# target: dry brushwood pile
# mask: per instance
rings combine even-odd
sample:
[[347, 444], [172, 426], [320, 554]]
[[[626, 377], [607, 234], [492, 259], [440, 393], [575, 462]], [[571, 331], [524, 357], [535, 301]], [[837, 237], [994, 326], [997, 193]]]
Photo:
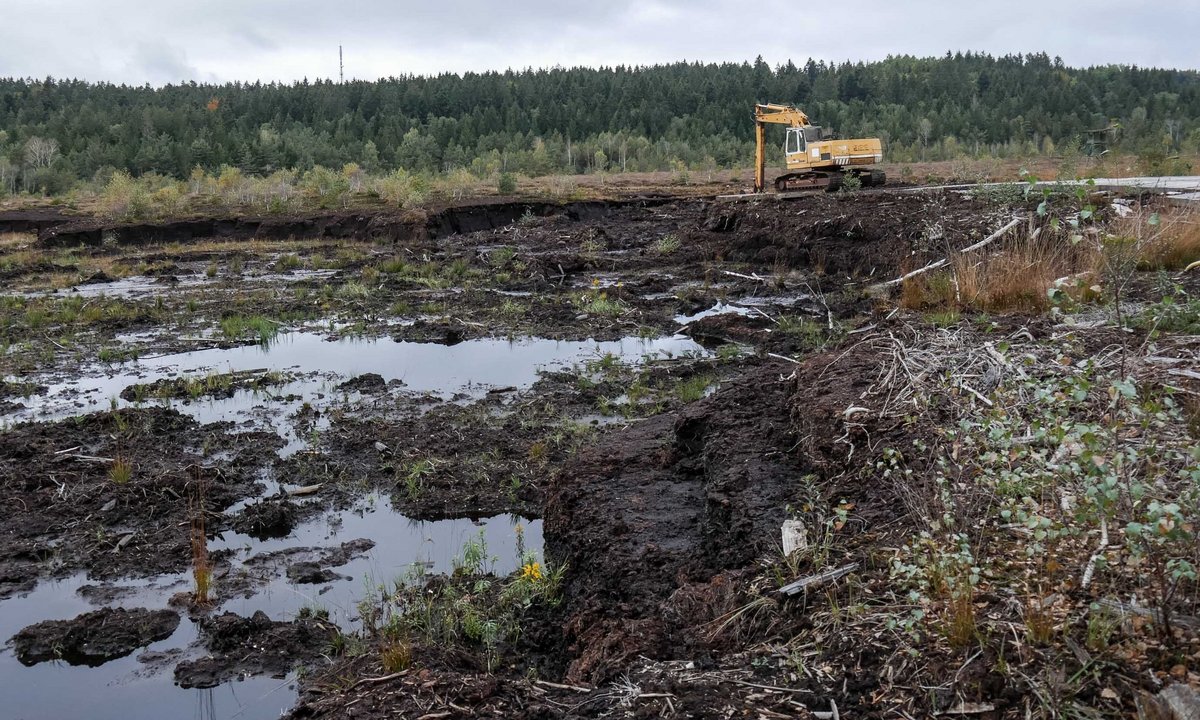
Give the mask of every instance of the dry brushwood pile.
[[[1121, 714], [1146, 705], [1166, 683], [1195, 683], [1200, 636], [1197, 606], [1195, 514], [1199, 502], [1195, 372], [1200, 362], [1200, 344], [1194, 336], [1164, 338], [1130, 348], [1123, 332], [1036, 320], [1023, 327], [924, 329], [901, 327], [866, 337], [834, 358], [820, 358], [798, 371], [793, 415], [814, 456], [823, 458], [844, 512], [824, 522], [826, 547], [850, 546], [863, 567], [840, 593], [822, 599], [838, 606], [822, 618], [849, 656], [880, 679], [869, 700], [876, 710], [910, 713], [1057, 713], [1089, 707], [1102, 714]], [[838, 366], [854, 354], [872, 358], [869, 368], [854, 362], [860, 382], [846, 387], [838, 383]], [[846, 538], [845, 527], [857, 525], [865, 537]], [[931, 690], [920, 698], [910, 692], [915, 685]], [[824, 390], [810, 390], [821, 377], [828, 380]]]

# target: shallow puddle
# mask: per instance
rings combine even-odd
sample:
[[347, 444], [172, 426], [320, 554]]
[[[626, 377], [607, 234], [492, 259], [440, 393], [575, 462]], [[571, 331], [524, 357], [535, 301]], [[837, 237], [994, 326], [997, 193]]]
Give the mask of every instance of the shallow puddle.
[[[28, 297], [134, 298], [173, 294], [183, 290], [220, 285], [228, 280], [228, 276], [224, 277], [190, 273], [182, 273], [178, 275], [163, 277], [135, 275], [105, 282], [95, 282], [54, 290], [37, 290], [12, 294]], [[256, 275], [247, 273], [237, 277], [240, 290], [249, 282], [274, 283], [287, 283], [328, 279], [337, 273], [336, 269], [318, 270], [295, 270], [283, 273], [268, 272]]]
[[[287, 453], [306, 447], [289, 417], [306, 402], [320, 408], [341, 402], [395, 401], [407, 394], [465, 402], [485, 397], [489, 390], [530, 388], [543, 371], [561, 369], [611, 354], [626, 364], [706, 352], [689, 338], [627, 339], [614, 342], [482, 339], [447, 345], [395, 341], [389, 338], [329, 340], [313, 331], [284, 334], [269, 344], [202, 350], [144, 358], [116, 366], [94, 365], [66, 381], [52, 376], [21, 379], [48, 386], [46, 393], [21, 400], [29, 406], [2, 418], [0, 422], [45, 421], [136, 404], [119, 396], [130, 385], [248, 371], [283, 373], [283, 383], [258, 390], [240, 390], [227, 399], [144, 399], [145, 405], [168, 405], [204, 423], [231, 419], [242, 428], [275, 430], [288, 441]], [[354, 510], [329, 513], [295, 528], [288, 537], [262, 541], [231, 531], [214, 538], [209, 552], [231, 551], [232, 557], [216, 568], [217, 597], [224, 598], [215, 612], [232, 612], [248, 617], [261, 610], [274, 620], [291, 620], [304, 608], [324, 610], [345, 631], [357, 628], [359, 602], [396, 580], [452, 571], [468, 542], [486, 544], [489, 569], [502, 576], [520, 567], [521, 549], [541, 554], [541, 521], [509, 517], [416, 522], [396, 512], [385, 495], [371, 494], [361, 499]], [[294, 703], [296, 690], [290, 679], [252, 678], [207, 690], [181, 689], [174, 684], [173, 669], [179, 661], [201, 654], [196, 625], [185, 617], [171, 637], [93, 669], [49, 662], [26, 668], [18, 662], [10, 646], [0, 645], [0, 716], [20, 718], [88, 717], [127, 720], [188, 717], [252, 720], [272, 720]], [[88, 580], [80, 576], [40, 584], [29, 594], [0, 601], [0, 644], [27, 626], [45, 620], [67, 620], [99, 608], [77, 592]], [[164, 609], [172, 595], [190, 590], [191, 577], [185, 574], [106, 586], [109, 607]], [[328, 560], [321, 551], [356, 540], [370, 540], [374, 545], [340, 565], [322, 565], [332, 573], [316, 584], [299, 584], [287, 578], [290, 564]], [[339, 388], [340, 383], [367, 373], [379, 374], [387, 387], [375, 383], [374, 394]], [[137, 658], [146, 651], [168, 655], [148, 665]], [[3, 689], [21, 687], [19, 695]]]
[[355, 628], [357, 616], [356, 605], [367, 589], [426, 574], [451, 573], [468, 543], [483, 543], [489, 560], [486, 569], [503, 576], [519, 568], [521, 550], [541, 553], [543, 543], [541, 521], [509, 516], [472, 520], [415, 521], [394, 511], [387, 497], [370, 493], [360, 509], [336, 513], [298, 527], [286, 538], [262, 541], [234, 532], [225, 532], [209, 546], [210, 552], [226, 548], [237, 551], [234, 575], [242, 563], [255, 557], [299, 547], [325, 548], [364, 538], [375, 543], [373, 548], [343, 565], [329, 568], [344, 579], [328, 583], [298, 585], [287, 580], [285, 573], [289, 560], [281, 558], [261, 566], [254, 561], [252, 574], [266, 573], [271, 579], [247, 598], [240, 597], [225, 602], [221, 608], [247, 616], [262, 608], [275, 618], [293, 616], [304, 607], [327, 609], [330, 619], [346, 630]]
[[690, 315], [677, 315], [674, 319], [676, 323], [684, 326], [705, 318], [724, 314], [749, 315], [753, 313], [750, 309], [736, 305], [718, 302], [712, 308]]
[[367, 373], [377, 373], [399, 391], [415, 394], [432, 394], [446, 401], [456, 397], [480, 398], [493, 388], [529, 388], [544, 370], [559, 369], [610, 353], [628, 364], [646, 359], [706, 353], [694, 340], [681, 336], [652, 339], [628, 338], [616, 341], [561, 341], [542, 339], [475, 339], [452, 345], [396, 341], [389, 338], [328, 340], [322, 335], [310, 332], [294, 332], [279, 336], [268, 345], [251, 345], [146, 357], [114, 367], [99, 365], [83, 369], [80, 375], [63, 382], [27, 376], [20, 381], [46, 384], [48, 392], [21, 400], [26, 406], [0, 418], [0, 422], [47, 421], [136, 403], [119, 398], [125, 387], [172, 378], [202, 379], [211, 375], [252, 371], [288, 373], [294, 380], [259, 390], [241, 390], [224, 399], [143, 399], [143, 404], [164, 404], [205, 423], [220, 421], [251, 421], [253, 425], [276, 431], [289, 443], [283, 454], [293, 453], [305, 444], [286, 419], [306, 402], [318, 408], [337, 400], [358, 398], [358, 392], [336, 389], [340, 382]]
[[[30, 720], [45, 718], [88, 718], [94, 720], [158, 720], [162, 718], [246, 718], [266, 720], [276, 718], [293, 704], [296, 694], [290, 679], [252, 678], [206, 690], [178, 688], [173, 681], [171, 664], [153, 668], [137, 659], [144, 652], [168, 652], [189, 647], [197, 638], [197, 627], [184, 617], [174, 635], [128, 655], [95, 668], [48, 661], [28, 668], [19, 663], [9, 646], [0, 651], [0, 695], [3, 699], [3, 717]], [[27, 595], [0, 601], [0, 641], [6, 642], [17, 632], [30, 624], [51, 619], [69, 619], [98, 608], [78, 594], [78, 588], [91, 584], [82, 575], [59, 581], [45, 581]], [[186, 587], [182, 576], [170, 576], [158, 584], [138, 586], [117, 605], [129, 608], [139, 607], [162, 608], [170, 595]], [[3, 692], [18, 687], [20, 692]]]
[[[228, 578], [242, 572], [267, 574], [270, 578], [249, 593], [224, 602], [214, 613], [230, 611], [248, 617], [260, 609], [276, 620], [291, 620], [303, 607], [324, 609], [344, 631], [357, 628], [357, 603], [379, 585], [428, 573], [449, 573], [468, 542], [485, 542], [494, 573], [506, 574], [519, 567], [518, 535], [523, 549], [541, 554], [541, 522], [506, 516], [482, 520], [413, 521], [393, 511], [385, 497], [371, 494], [360, 510], [335, 513], [297, 528], [289, 537], [261, 542], [236, 533], [227, 533], [209, 546], [211, 551], [228, 548], [236, 552]], [[185, 617], [171, 637], [94, 668], [46, 662], [28, 668], [18, 662], [9, 646], [0, 650], [0, 697], [5, 701], [0, 716], [24, 719], [85, 717], [98, 720], [150, 720], [193, 717], [209, 720], [273, 720], [292, 706], [297, 695], [292, 679], [257, 677], [226, 683], [211, 689], [185, 689], [174, 685], [173, 666], [182, 660], [203, 654], [196, 625]], [[79, 594], [80, 587], [97, 584], [80, 575], [63, 580], [41, 582], [33, 592], [0, 602], [0, 642], [4, 643], [22, 628], [45, 620], [68, 619], [100, 608]], [[361, 538], [373, 540], [376, 546], [343, 566], [330, 568], [344, 578], [316, 585], [297, 585], [284, 576], [285, 559], [279, 568], [255, 562], [253, 558], [297, 547], [327, 548]], [[190, 576], [181, 573], [141, 582], [120, 582], [103, 586], [117, 593], [111, 607], [163, 609], [172, 595], [190, 590]], [[147, 652], [167, 654], [167, 660], [146, 663], [138, 658]], [[21, 693], [5, 693], [4, 688], [22, 688]]]

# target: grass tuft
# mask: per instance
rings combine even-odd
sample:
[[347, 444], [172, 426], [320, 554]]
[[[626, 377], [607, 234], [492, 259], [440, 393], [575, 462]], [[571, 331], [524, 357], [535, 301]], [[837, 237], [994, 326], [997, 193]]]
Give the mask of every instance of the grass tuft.
[[108, 476], [110, 480], [116, 484], [121, 485], [127, 484], [132, 478], [134, 468], [132, 462], [119, 456], [113, 460], [108, 470]]

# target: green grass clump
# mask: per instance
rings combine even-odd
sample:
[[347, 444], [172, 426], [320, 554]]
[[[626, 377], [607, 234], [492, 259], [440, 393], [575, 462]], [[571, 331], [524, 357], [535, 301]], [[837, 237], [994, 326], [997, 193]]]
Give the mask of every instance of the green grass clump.
[[368, 299], [371, 295], [371, 288], [361, 282], [355, 281], [348, 281], [339, 288], [337, 292], [338, 297], [345, 300], [363, 300]]
[[674, 233], [669, 233], [659, 238], [655, 243], [654, 248], [656, 253], [662, 255], [667, 255], [672, 254], [681, 248], [681, 241], [679, 236]]
[[256, 337], [261, 345], [267, 346], [277, 337], [281, 329], [281, 324], [273, 320], [260, 316], [250, 316], [234, 315], [222, 319], [220, 323], [221, 334], [226, 338], [233, 340], [243, 339], [249, 336]]
[[397, 256], [388, 259], [381, 262], [378, 267], [379, 271], [385, 274], [403, 275], [408, 272], [409, 264], [402, 258]]
[[127, 349], [123, 348], [103, 347], [98, 350], [97, 357], [100, 362], [112, 364], [121, 363], [138, 359], [138, 353], [135, 348]]
[[297, 254], [291, 253], [280, 256], [274, 264], [273, 269], [277, 272], [288, 272], [299, 268], [303, 265], [303, 261]]
[[697, 401], [705, 397], [708, 390], [715, 382], [715, 378], [709, 375], [697, 375], [681, 381], [675, 386], [675, 395], [682, 403], [689, 403]]
[[618, 299], [609, 298], [604, 292], [582, 294], [576, 298], [576, 304], [584, 313], [612, 317], [622, 316], [628, 310], [628, 306]]

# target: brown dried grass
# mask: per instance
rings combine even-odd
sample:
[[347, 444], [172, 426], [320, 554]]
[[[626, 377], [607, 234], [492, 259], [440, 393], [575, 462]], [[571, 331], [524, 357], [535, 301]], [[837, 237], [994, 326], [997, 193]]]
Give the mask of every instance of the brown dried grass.
[[[1200, 259], [1200, 213], [1190, 210], [1179, 210], [1169, 213], [1160, 215], [1158, 226], [1151, 226], [1151, 231], [1147, 233], [1128, 233], [1135, 237], [1142, 237], [1138, 266], [1141, 270], [1179, 270]], [[1135, 218], [1139, 222], [1144, 222], [1143, 218]]]
[[1093, 265], [1092, 253], [1084, 246], [1073, 246], [1063, 238], [1053, 235], [1046, 237], [1026, 235], [1008, 241], [998, 249], [991, 252], [953, 253], [945, 269], [908, 279], [901, 285], [900, 306], [911, 309], [930, 310], [945, 308], [966, 308], [994, 312], [1015, 311], [1036, 313], [1044, 311], [1050, 307], [1049, 290], [1059, 278], [1089, 272]]
[[189, 504], [190, 526], [190, 542], [192, 554], [192, 570], [194, 581], [193, 601], [199, 605], [207, 605], [210, 601], [210, 594], [213, 576], [207, 545], [205, 510], [206, 482], [198, 478], [195, 495]]

